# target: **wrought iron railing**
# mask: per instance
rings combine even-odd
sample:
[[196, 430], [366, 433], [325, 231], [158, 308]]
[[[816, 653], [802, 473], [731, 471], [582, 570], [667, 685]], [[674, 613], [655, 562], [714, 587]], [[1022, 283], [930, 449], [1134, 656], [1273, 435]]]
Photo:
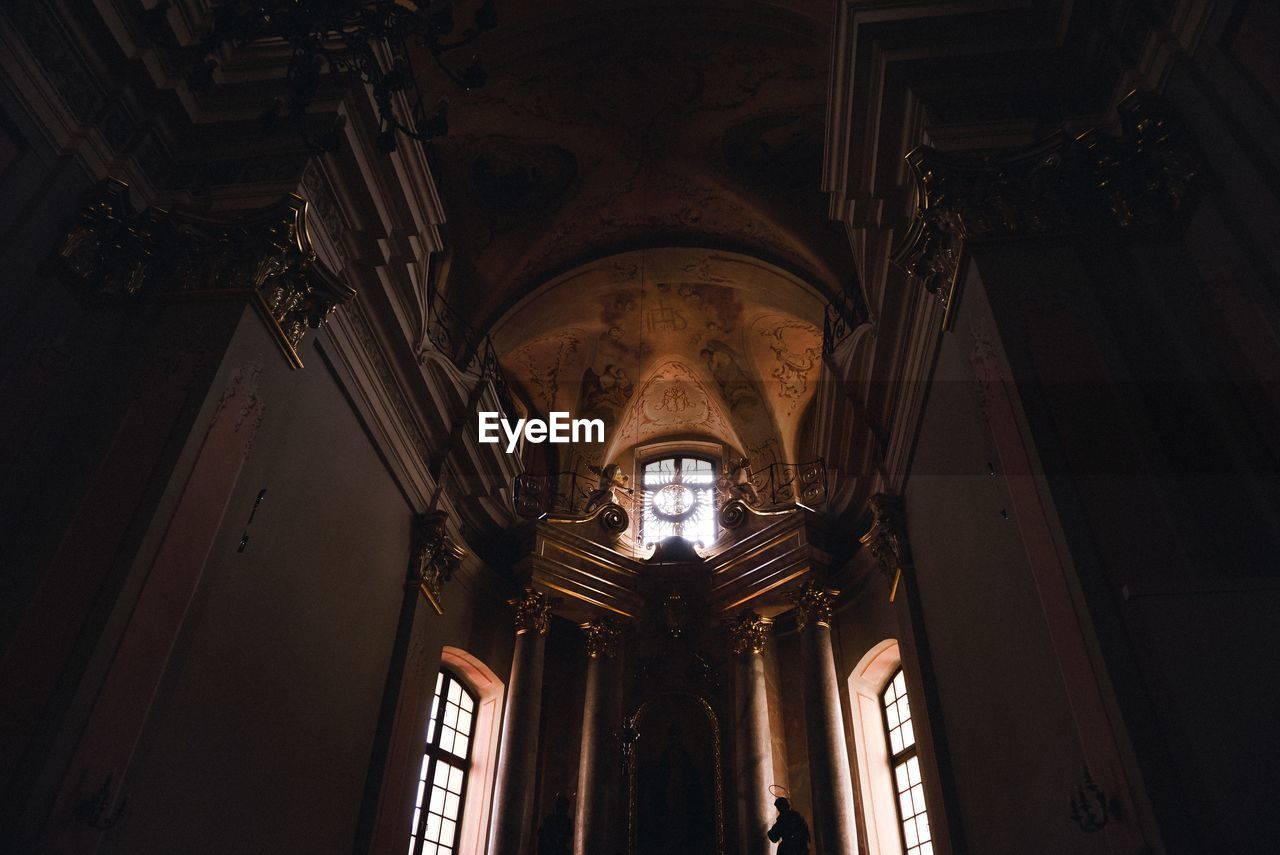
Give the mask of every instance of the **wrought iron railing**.
[[[614, 485], [611, 497], [600, 496], [601, 475], [585, 475], [572, 470], [545, 475], [521, 474], [514, 481], [513, 500], [516, 512], [522, 518], [537, 519], [547, 515], [586, 515], [612, 500], [634, 514], [642, 497], [640, 490]], [[816, 509], [826, 502], [828, 486], [826, 466], [822, 457], [805, 463], [776, 463], [750, 474], [748, 489], [726, 477], [719, 485], [718, 505], [739, 499], [756, 508], [775, 508], [796, 503]]]
[[760, 506], [764, 507], [798, 503], [810, 507], [816, 507], [825, 503], [827, 496], [827, 474], [824, 459], [818, 458], [805, 463], [775, 463], [762, 470], [752, 473], [751, 482], [757, 494]]
[[432, 346], [446, 357], [459, 371], [478, 370], [481, 378], [492, 382], [503, 411], [509, 416], [514, 416], [515, 410], [509, 387], [491, 338], [477, 330], [439, 294], [432, 296], [428, 304], [426, 337]]
[[855, 283], [838, 294], [836, 298], [827, 304], [824, 310], [823, 355], [831, 355], [837, 348], [867, 316], [867, 310]]
[[631, 511], [636, 493], [630, 488], [619, 486], [612, 487], [612, 496], [597, 497], [593, 503], [593, 494], [600, 490], [601, 476], [593, 474], [584, 474], [572, 471], [564, 471], [548, 475], [520, 474], [514, 480], [513, 501], [517, 514], [523, 518], [536, 519], [546, 515], [584, 515], [611, 501]]

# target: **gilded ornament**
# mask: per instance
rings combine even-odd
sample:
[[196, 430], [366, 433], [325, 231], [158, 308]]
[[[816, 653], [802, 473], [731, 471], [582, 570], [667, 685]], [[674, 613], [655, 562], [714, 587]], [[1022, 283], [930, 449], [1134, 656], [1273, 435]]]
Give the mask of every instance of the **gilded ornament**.
[[616, 658], [621, 637], [622, 629], [618, 622], [610, 618], [599, 618], [590, 620], [580, 625], [586, 635], [588, 657], [594, 659], [603, 656], [610, 659]]
[[460, 566], [466, 552], [454, 542], [447, 531], [447, 514], [443, 511], [432, 511], [416, 516], [413, 526], [413, 557], [416, 577], [421, 591], [437, 612], [443, 614], [442, 589]]
[[810, 624], [829, 629], [831, 625], [834, 601], [839, 592], [837, 590], [824, 588], [811, 579], [804, 586], [793, 593], [791, 598], [796, 608], [797, 626], [802, 629]]
[[544, 635], [549, 631], [551, 608], [544, 595], [532, 587], [526, 587], [521, 598], [508, 600], [508, 604], [515, 608], [515, 626], [517, 635], [523, 634], [527, 632], [535, 632], [540, 635]]
[[69, 229], [50, 262], [51, 268], [69, 290], [89, 302], [124, 301], [159, 296], [167, 299], [224, 297], [247, 298], [259, 311], [292, 367], [303, 367], [297, 350], [307, 331], [318, 329], [337, 306], [353, 299], [356, 292], [324, 268], [313, 251], [307, 232], [307, 202], [293, 194], [262, 210], [241, 216], [214, 219], [152, 207], [136, 213], [129, 202], [127, 185], [110, 179], [89, 190], [77, 222]]
[[768, 635], [773, 623], [772, 618], [762, 616], [748, 609], [740, 613], [730, 622], [729, 627], [734, 653], [739, 654], [751, 653], [758, 654], [763, 653]]

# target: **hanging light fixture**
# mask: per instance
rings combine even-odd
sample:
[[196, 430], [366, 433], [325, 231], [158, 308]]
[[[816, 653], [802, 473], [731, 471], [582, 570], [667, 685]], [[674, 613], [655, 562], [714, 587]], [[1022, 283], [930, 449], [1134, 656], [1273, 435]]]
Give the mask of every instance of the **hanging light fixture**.
[[[334, 151], [341, 142], [341, 124], [314, 139], [307, 131], [305, 117], [325, 75], [356, 75], [371, 89], [379, 120], [378, 148], [386, 154], [395, 150], [400, 135], [423, 143], [448, 132], [447, 100], [443, 99], [428, 113], [413, 64], [413, 47], [423, 48], [450, 80], [467, 91], [484, 86], [487, 76], [481, 60], [476, 56], [464, 67], [457, 67], [446, 59], [498, 24], [493, 0], [484, 0], [473, 10], [472, 25], [458, 32], [454, 19], [455, 4], [449, 0], [432, 0], [420, 5], [410, 0], [229, 0], [212, 8], [212, 27], [195, 44], [182, 46], [173, 43], [166, 19], [172, 4], [164, 0], [142, 14], [143, 31], [156, 43], [165, 44], [194, 58], [185, 79], [193, 91], [204, 91], [212, 86], [219, 56], [225, 49], [274, 40], [286, 43], [291, 51], [287, 74], [290, 91], [287, 98], [278, 98], [259, 115], [264, 131], [274, 131], [282, 119], [291, 118], [308, 145], [315, 151]], [[407, 112], [397, 103], [402, 95]]]

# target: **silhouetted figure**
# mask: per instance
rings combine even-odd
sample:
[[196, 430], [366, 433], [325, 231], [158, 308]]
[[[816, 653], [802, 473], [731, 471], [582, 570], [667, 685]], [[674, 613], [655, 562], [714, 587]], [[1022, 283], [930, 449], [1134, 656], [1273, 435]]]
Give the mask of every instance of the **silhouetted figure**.
[[569, 815], [570, 799], [559, 793], [556, 797], [554, 810], [543, 819], [538, 831], [537, 855], [572, 855], [573, 847], [573, 822]]
[[776, 851], [776, 855], [808, 855], [810, 835], [807, 823], [801, 815], [792, 809], [788, 799], [780, 797], [774, 803], [779, 812], [778, 819], [766, 835], [771, 842], [781, 842]]

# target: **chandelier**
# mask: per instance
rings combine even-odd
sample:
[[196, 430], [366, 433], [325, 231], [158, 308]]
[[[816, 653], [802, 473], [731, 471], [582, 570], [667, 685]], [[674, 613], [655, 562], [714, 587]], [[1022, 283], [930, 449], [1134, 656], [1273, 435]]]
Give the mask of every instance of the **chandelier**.
[[[420, 5], [410, 0], [229, 0], [213, 7], [211, 28], [192, 45], [168, 45], [192, 55], [195, 60], [186, 77], [189, 88], [198, 92], [210, 89], [222, 50], [262, 42], [283, 42], [291, 52], [287, 73], [289, 97], [276, 99], [259, 117], [265, 132], [273, 132], [284, 118], [293, 121], [304, 140], [315, 151], [336, 151], [342, 138], [342, 118], [331, 130], [312, 138], [306, 126], [307, 109], [318, 93], [323, 75], [356, 75], [370, 88], [380, 122], [376, 145], [384, 153], [395, 151], [398, 134], [423, 143], [447, 133], [447, 100], [443, 99], [428, 113], [413, 65], [413, 47], [422, 48], [453, 82], [467, 91], [484, 85], [487, 75], [478, 56], [461, 69], [446, 59], [497, 25], [494, 0], [482, 0], [472, 14], [472, 25], [457, 31], [452, 0], [428, 0]], [[165, 43], [170, 2], [163, 0], [142, 14], [143, 30], [155, 43]]]

